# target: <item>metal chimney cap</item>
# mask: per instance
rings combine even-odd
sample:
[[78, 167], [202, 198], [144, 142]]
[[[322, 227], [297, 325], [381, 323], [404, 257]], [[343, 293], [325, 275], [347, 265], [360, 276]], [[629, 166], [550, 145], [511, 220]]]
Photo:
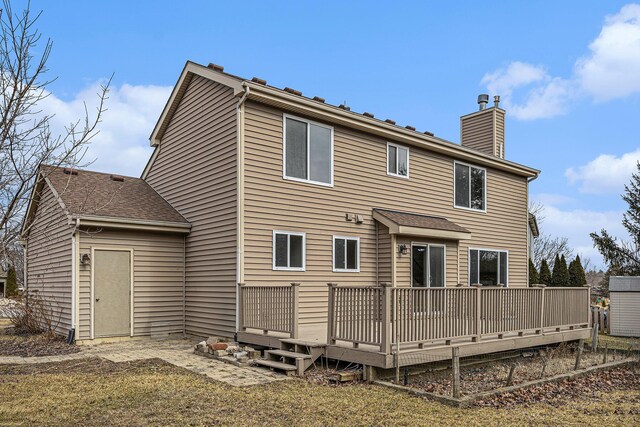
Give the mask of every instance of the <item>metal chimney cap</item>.
[[480, 94], [479, 96], [478, 94], [478, 99], [477, 101], [479, 105], [479, 110], [484, 110], [489, 101], [489, 95], [487, 94]]

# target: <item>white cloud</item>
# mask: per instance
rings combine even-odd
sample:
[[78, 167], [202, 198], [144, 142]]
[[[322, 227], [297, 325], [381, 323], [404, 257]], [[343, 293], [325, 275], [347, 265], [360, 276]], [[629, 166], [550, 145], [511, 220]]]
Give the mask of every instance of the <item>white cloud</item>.
[[[93, 162], [87, 169], [135, 176], [139, 176], [147, 162], [152, 151], [148, 138], [168, 98], [172, 88], [161, 86], [136, 86], [125, 84], [118, 87], [111, 86], [105, 106], [107, 110], [102, 117], [102, 121], [98, 126], [99, 132], [91, 142], [84, 160]], [[54, 131], [62, 132], [63, 127], [85, 116], [84, 102], [86, 102], [90, 116], [94, 117], [97, 104], [97, 94], [100, 90], [100, 83], [96, 82], [78, 93], [70, 100], [66, 101], [51, 94], [39, 106], [44, 112], [55, 115], [51, 123]]]
[[[570, 97], [570, 82], [559, 78], [552, 78], [543, 67], [521, 62], [513, 62], [506, 67], [485, 75], [480, 83], [487, 87], [490, 92], [501, 95], [505, 107], [511, 116], [524, 120], [531, 120], [556, 116], [566, 112], [566, 105]], [[513, 91], [520, 91], [525, 89], [526, 93], [520, 102], [516, 102]]]
[[600, 35], [589, 44], [589, 53], [576, 61], [572, 75], [566, 78], [551, 76], [544, 66], [530, 64], [518, 61], [512, 62], [505, 67], [486, 74], [481, 81], [490, 92], [501, 95], [510, 115], [522, 120], [530, 120], [553, 117], [566, 113], [572, 102], [581, 97], [587, 97], [599, 102], [624, 97], [640, 92], [640, 4], [630, 4], [623, 7], [617, 14], [606, 17]]
[[598, 102], [627, 96], [640, 91], [640, 4], [630, 4], [623, 7], [618, 14], [606, 17], [604, 25], [599, 35], [589, 46], [590, 54], [577, 61], [575, 68], [576, 77], [585, 92], [591, 94]]
[[560, 207], [548, 201], [556, 200], [566, 202], [566, 198], [562, 196], [555, 196], [547, 194], [532, 195], [532, 200], [542, 202], [546, 205], [543, 214], [544, 220], [540, 227], [542, 232], [553, 236], [566, 237], [575, 253], [579, 254], [584, 258], [589, 258], [597, 268], [605, 268], [601, 255], [594, 247], [589, 234], [593, 232], [600, 232], [603, 228], [613, 235], [624, 239], [629, 237], [621, 223], [623, 212], [611, 210], [601, 211], [578, 209], [573, 209], [569, 207]]
[[571, 184], [580, 183], [579, 191], [583, 193], [592, 194], [621, 194], [624, 190], [624, 185], [629, 183], [631, 176], [637, 169], [636, 165], [640, 160], [640, 148], [632, 152], [626, 153], [619, 157], [607, 154], [603, 154], [590, 161], [585, 165], [574, 168], [573, 167], [566, 170], [565, 175]]

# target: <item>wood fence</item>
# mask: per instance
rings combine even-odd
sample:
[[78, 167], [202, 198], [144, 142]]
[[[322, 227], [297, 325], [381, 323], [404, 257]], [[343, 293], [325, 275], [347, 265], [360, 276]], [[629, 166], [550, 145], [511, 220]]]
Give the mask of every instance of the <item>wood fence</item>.
[[474, 341], [479, 341], [489, 336], [501, 338], [508, 333], [516, 333], [521, 336], [525, 333], [541, 333], [546, 330], [589, 326], [589, 288], [549, 288], [541, 287], [519, 288], [485, 287], [453, 288], [392, 288], [385, 284], [379, 287], [340, 286], [329, 284], [327, 343], [334, 344], [338, 341], [351, 342], [355, 348], [362, 344], [378, 346], [385, 354], [390, 354], [392, 343], [412, 343], [420, 345], [441, 341], [449, 344], [452, 339], [468, 338]]
[[255, 286], [239, 284], [238, 288], [239, 296], [239, 306], [240, 330], [245, 332], [247, 328], [262, 330], [265, 335], [271, 332], [279, 332], [288, 333], [291, 338], [298, 338], [299, 300], [299, 283], [293, 283], [289, 285]]

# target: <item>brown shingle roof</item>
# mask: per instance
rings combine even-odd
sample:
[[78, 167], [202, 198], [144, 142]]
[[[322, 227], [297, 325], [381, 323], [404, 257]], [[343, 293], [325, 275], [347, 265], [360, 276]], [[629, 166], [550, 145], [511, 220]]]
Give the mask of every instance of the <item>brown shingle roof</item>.
[[118, 176], [104, 173], [82, 170], [73, 170], [72, 174], [65, 173], [68, 169], [44, 165], [40, 168], [43, 175], [49, 180], [70, 214], [74, 216], [96, 216], [116, 218], [120, 219], [180, 223], [189, 224], [186, 220], [146, 182], [139, 178]]
[[400, 226], [413, 227], [467, 233], [471, 233], [468, 230], [450, 221], [445, 218], [414, 213], [410, 213], [376, 208], [374, 211]]

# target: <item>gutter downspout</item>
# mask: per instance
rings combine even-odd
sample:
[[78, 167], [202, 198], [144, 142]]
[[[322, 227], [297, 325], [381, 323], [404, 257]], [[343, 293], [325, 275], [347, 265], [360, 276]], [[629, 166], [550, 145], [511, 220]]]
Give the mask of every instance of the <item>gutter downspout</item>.
[[71, 266], [72, 270], [71, 279], [71, 328], [69, 332], [68, 343], [70, 344], [75, 341], [75, 335], [78, 327], [77, 304], [77, 299], [78, 293], [77, 288], [79, 283], [78, 279], [79, 265], [79, 240], [78, 229], [80, 225], [80, 220], [78, 217], [77, 219], [71, 235], [72, 247], [72, 258]]
[[[236, 225], [237, 237], [236, 272], [236, 283], [244, 283], [244, 104], [250, 93], [250, 87], [245, 83], [243, 83], [244, 93], [238, 102], [236, 108], [237, 130], [237, 221]], [[239, 307], [240, 301], [240, 297], [237, 286], [235, 286], [236, 290], [236, 332], [240, 329]]]

